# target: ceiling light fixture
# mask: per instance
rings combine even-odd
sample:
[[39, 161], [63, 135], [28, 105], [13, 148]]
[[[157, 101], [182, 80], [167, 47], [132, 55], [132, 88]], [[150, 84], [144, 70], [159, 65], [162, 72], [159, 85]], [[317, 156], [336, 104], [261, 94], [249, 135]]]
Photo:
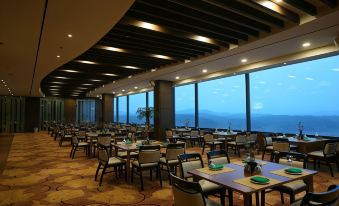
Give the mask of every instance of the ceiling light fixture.
[[70, 79], [67, 77], [59, 76], [55, 76], [55, 78], [62, 79]]
[[98, 82], [103, 80], [94, 79], [91, 79], [91, 81]]
[[52, 82], [50, 83], [59, 84], [65, 84], [62, 82]]
[[103, 73], [103, 75], [110, 76], [118, 76], [118, 75], [111, 73]]
[[91, 61], [83, 60], [74, 60], [74, 62], [82, 63], [87, 64], [97, 64], [99, 63]]
[[72, 34], [68, 34], [67, 36], [68, 38], [72, 38], [74, 36]]
[[248, 61], [245, 57], [244, 59], [241, 59], [242, 64], [243, 63], [246, 63]]
[[138, 89], [137, 85], [136, 87], [135, 85], [134, 89]]
[[119, 48], [107, 46], [99, 45], [98, 44], [95, 48], [101, 49], [104, 50], [112, 51], [119, 52], [126, 52], [126, 50]]
[[122, 89], [122, 92], [125, 92], [125, 89]]
[[55, 57], [59, 58], [62, 56], [58, 55]]
[[181, 78], [178, 76], [176, 76], [175, 79], [177, 79], [177, 80]]
[[128, 77], [129, 79], [132, 78], [132, 75], [129, 75]]
[[121, 67], [129, 69], [141, 69], [139, 67], [131, 66], [126, 65], [122, 65]]
[[170, 60], [174, 58], [168, 56], [157, 54], [153, 54], [149, 56], [162, 59], [167, 59]]
[[63, 71], [71, 73], [78, 73], [80, 71], [72, 70], [60, 70]]
[[301, 45], [304, 47], [308, 47], [312, 44], [310, 42], [306, 42]]
[[203, 42], [208, 43], [212, 43], [213, 42], [212, 39], [202, 36], [198, 35], [194, 35], [193, 34], [192, 39]]
[[207, 69], [203, 69], [202, 71], [203, 73], [207, 73], [208, 70]]
[[151, 69], [151, 72], [155, 72], [157, 70], [155, 69]]

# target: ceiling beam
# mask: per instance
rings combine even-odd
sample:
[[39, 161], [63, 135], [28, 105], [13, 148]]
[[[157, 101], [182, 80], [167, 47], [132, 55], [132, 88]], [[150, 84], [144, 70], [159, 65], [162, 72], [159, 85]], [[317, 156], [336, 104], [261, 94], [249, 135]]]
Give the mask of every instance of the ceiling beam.
[[337, 0], [321, 0], [323, 3], [332, 8], [336, 8], [337, 6]]
[[285, 0], [283, 1], [298, 9], [305, 12], [310, 15], [315, 16], [317, 15], [317, 9], [313, 4], [306, 2], [308, 1], [302, 0]]
[[280, 19], [261, 11], [245, 4], [243, 4], [237, 1], [231, 0], [226, 1], [222, 0], [202, 0], [204, 1], [228, 10], [233, 11], [245, 16], [252, 18], [257, 19], [260, 21], [266, 22], [272, 25], [282, 28], [284, 27], [284, 23], [285, 22]]

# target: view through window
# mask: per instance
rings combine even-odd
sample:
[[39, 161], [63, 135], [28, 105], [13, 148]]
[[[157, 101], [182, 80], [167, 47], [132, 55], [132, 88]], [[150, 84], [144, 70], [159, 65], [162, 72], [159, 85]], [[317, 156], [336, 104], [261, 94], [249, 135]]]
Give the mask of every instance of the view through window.
[[195, 91], [194, 84], [191, 84], [187, 85], [175, 87], [175, 125], [178, 126], [185, 126], [194, 127], [195, 125]]
[[146, 106], [146, 93], [141, 93], [139, 94], [130, 95], [129, 98], [129, 123], [144, 124], [145, 122], [145, 118], [141, 119], [138, 118], [136, 113], [139, 107], [140, 108], [145, 108]]
[[122, 96], [118, 97], [118, 102], [119, 106], [118, 111], [119, 122], [122, 123], [126, 123], [127, 121], [127, 96]]

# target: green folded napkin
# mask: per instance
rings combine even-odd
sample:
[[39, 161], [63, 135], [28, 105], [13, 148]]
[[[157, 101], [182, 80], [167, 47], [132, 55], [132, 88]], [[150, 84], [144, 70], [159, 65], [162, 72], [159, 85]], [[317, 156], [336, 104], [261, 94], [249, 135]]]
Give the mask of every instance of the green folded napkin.
[[292, 173], [300, 173], [303, 171], [299, 168], [289, 168], [284, 170], [287, 172]]
[[261, 183], [265, 183], [269, 182], [269, 179], [264, 177], [263, 177], [256, 176], [252, 177], [249, 179], [255, 182]]
[[213, 164], [209, 165], [209, 168], [213, 170], [218, 170], [223, 168], [224, 167], [223, 164]]

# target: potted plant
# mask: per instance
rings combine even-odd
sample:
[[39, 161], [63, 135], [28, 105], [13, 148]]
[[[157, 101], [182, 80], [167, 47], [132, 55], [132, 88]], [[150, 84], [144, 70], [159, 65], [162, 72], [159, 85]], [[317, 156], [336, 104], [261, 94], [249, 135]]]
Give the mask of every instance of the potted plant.
[[140, 107], [139, 109], [138, 107], [136, 114], [137, 114], [137, 118], [141, 120], [145, 118], [145, 124], [147, 127], [148, 130], [150, 126], [150, 119], [153, 117], [154, 113], [154, 108], [152, 107]]

